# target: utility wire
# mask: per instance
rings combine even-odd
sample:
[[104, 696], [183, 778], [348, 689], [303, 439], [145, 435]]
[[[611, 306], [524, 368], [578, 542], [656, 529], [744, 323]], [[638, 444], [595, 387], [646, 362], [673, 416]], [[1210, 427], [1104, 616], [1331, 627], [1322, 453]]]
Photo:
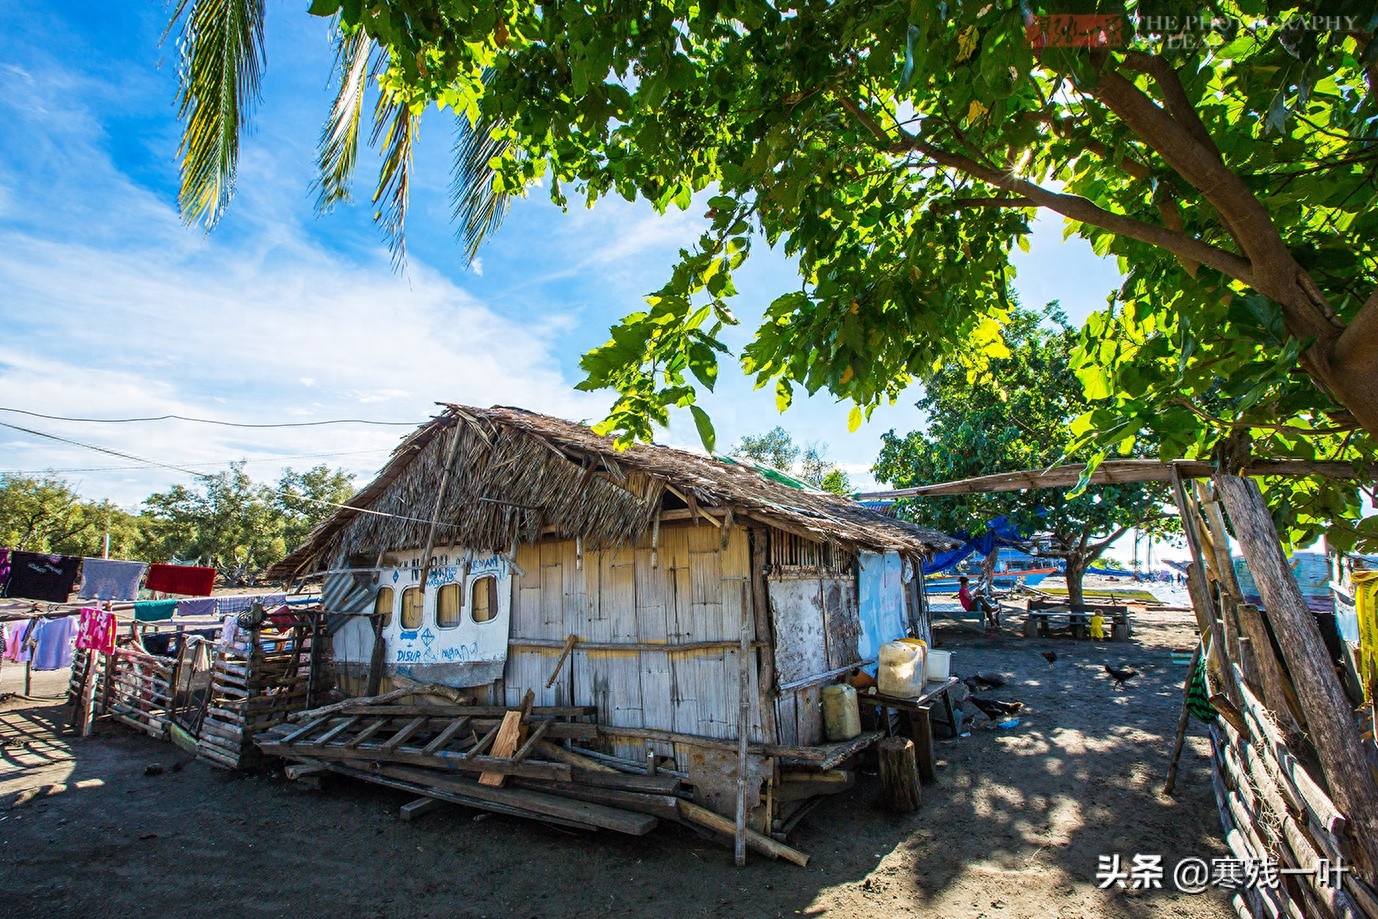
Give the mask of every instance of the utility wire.
[[[0, 475], [22, 475], [65, 474], [89, 472], [124, 471], [142, 469], [147, 467], [142, 465], [124, 466], [84, 467], [32, 470], [0, 470]], [[379, 454], [390, 452], [390, 448], [297, 455], [247, 458], [242, 461], [249, 463], [259, 463], [306, 459], [330, 458], [344, 456]], [[190, 462], [183, 464], [189, 467], [208, 467], [217, 468], [230, 466], [233, 462], [213, 461], [205, 462]]]
[[[1, 426], [36, 436], [46, 438], [149, 465], [174, 470], [201, 479], [209, 477], [204, 473], [200, 473], [177, 465], [164, 463], [38, 431], [0, 421]], [[459, 525], [379, 511], [302, 495], [297, 495], [295, 499], [330, 507], [348, 509], [368, 515], [392, 518], [421, 523], [437, 523], [441, 526], [457, 528]]]
[[199, 473], [183, 467], [151, 460], [134, 455], [30, 429], [5, 422], [0, 422], [1, 426], [36, 436], [50, 439], [148, 465], [169, 469], [198, 478], [206, 477], [204, 473]]
[[0, 412], [16, 413], [51, 420], [86, 423], [116, 424], [176, 420], [231, 427], [260, 429], [306, 427], [342, 424], [363, 424], [385, 426], [397, 426], [418, 427], [421, 422], [385, 421], [362, 419], [338, 419], [315, 421], [279, 423], [244, 423], [192, 417], [175, 414], [147, 417], [108, 419], [84, 418], [53, 415], [15, 408], [0, 406]]

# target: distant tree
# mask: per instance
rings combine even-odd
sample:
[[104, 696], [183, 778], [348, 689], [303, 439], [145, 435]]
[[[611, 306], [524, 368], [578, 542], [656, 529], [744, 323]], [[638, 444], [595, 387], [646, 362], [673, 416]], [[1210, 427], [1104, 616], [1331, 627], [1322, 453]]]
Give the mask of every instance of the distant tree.
[[345, 502], [355, 493], [354, 476], [341, 470], [333, 470], [322, 464], [302, 472], [286, 469], [278, 482], [274, 498], [276, 506], [284, 517], [283, 537], [289, 550], [301, 544], [310, 530], [337, 510], [336, 506]]
[[102, 553], [106, 533], [111, 537], [110, 550], [113, 557], [129, 557], [138, 545], [139, 519], [108, 501], [95, 502], [83, 501], [70, 483], [53, 475], [35, 476], [0, 476], [0, 544], [20, 550], [94, 556]]
[[[888, 431], [874, 469], [877, 478], [900, 488], [1023, 469], [1044, 467], [1084, 457], [1064, 457], [1064, 449], [1072, 441], [1071, 424], [1087, 407], [1082, 388], [1068, 365], [1078, 335], [1055, 302], [1038, 312], [1015, 307], [1005, 333], [1008, 353], [976, 371], [958, 361], [950, 362], [934, 375], [918, 405], [930, 418], [927, 429], [900, 436]], [[982, 532], [990, 519], [1006, 514], [1024, 533], [1046, 535], [1046, 555], [1065, 560], [1070, 602], [1083, 603], [1083, 574], [1105, 548], [1133, 527], [1164, 529], [1169, 523], [1160, 510], [1167, 497], [1162, 485], [1097, 486], [1071, 498], [1066, 491], [1052, 489], [1029, 493], [1012, 492], [917, 499], [905, 513], [948, 532]]]
[[801, 450], [794, 442], [792, 436], [783, 427], [777, 426], [763, 435], [744, 435], [732, 451], [733, 456], [746, 458], [782, 471], [790, 472]]
[[791, 434], [778, 426], [763, 435], [744, 435], [732, 452], [733, 456], [748, 459], [796, 476], [813, 487], [844, 496], [852, 492], [850, 480], [846, 473], [826, 458], [827, 446], [817, 441], [801, 447], [796, 444]]

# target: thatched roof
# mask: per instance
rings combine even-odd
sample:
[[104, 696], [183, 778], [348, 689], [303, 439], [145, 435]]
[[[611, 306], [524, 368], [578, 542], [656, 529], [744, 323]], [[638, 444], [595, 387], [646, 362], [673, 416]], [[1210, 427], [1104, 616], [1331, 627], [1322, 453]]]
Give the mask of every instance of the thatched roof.
[[856, 550], [895, 551], [915, 557], [954, 545], [949, 537], [864, 508], [852, 500], [816, 490], [796, 488], [753, 467], [664, 446], [639, 444], [624, 451], [586, 426], [512, 407], [478, 408], [442, 403], [443, 411], [403, 440], [377, 478], [308, 535], [306, 542], [269, 572], [282, 578], [322, 567], [339, 558], [424, 546], [449, 455], [453, 456], [438, 519], [436, 544], [499, 552], [550, 534], [565, 538], [581, 537], [591, 549], [639, 541], [665, 506], [690, 516], [705, 515], [740, 525], [753, 520], [814, 540]]

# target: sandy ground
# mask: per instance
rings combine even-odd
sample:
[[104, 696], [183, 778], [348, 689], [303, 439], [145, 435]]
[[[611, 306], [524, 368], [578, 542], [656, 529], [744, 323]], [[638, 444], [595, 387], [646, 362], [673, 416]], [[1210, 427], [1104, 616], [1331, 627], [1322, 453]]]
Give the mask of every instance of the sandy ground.
[[[1162, 854], [1168, 866], [1186, 855], [1223, 856], [1201, 727], [1193, 724], [1176, 798], [1160, 795], [1186, 668], [1169, 662], [1168, 649], [1191, 644], [1187, 613], [1140, 616], [1131, 644], [1024, 640], [1016, 619], [996, 638], [954, 622], [939, 622], [936, 633], [960, 674], [992, 668], [1014, 677], [998, 697], [1027, 703], [1015, 730], [974, 728], [968, 737], [938, 741], [939, 777], [916, 814], [897, 818], [875, 811], [876, 779], [865, 773], [855, 789], [828, 800], [801, 824], [790, 841], [813, 856], [807, 869], [754, 857], [744, 870], [734, 869], [729, 851], [678, 826], [664, 826], [646, 838], [579, 834], [449, 806], [406, 824], [398, 818], [401, 794], [332, 776], [318, 793], [300, 789], [274, 772], [236, 776], [193, 761], [175, 747], [106, 723], [85, 740], [61, 734], [65, 672], [35, 675], [36, 700], [12, 698], [0, 705], [0, 909], [6, 917], [177, 915], [554, 917], [655, 916], [1227, 917], [1233, 913], [1218, 893], [1191, 896], [1169, 889], [1142, 893], [1097, 890], [1094, 882], [1098, 854]], [[1133, 664], [1142, 675], [1117, 693], [1100, 670], [1105, 662]], [[0, 691], [15, 692], [21, 669], [8, 665], [0, 678]], [[1060, 655], [1051, 668], [1037, 653], [1046, 647]], [[159, 776], [143, 774], [155, 762], [166, 768]]]

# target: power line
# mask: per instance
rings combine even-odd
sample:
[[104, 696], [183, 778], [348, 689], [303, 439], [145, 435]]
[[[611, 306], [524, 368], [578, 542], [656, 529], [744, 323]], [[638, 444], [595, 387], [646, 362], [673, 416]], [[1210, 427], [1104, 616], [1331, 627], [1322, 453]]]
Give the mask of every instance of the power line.
[[81, 442], [15, 425], [5, 422], [0, 422], [0, 426], [12, 429], [36, 436], [50, 439], [148, 465], [169, 469], [198, 478], [205, 478], [204, 474], [179, 466], [160, 462], [98, 446]]
[[[247, 458], [242, 461], [249, 463], [260, 463], [307, 459], [329, 458], [343, 456], [378, 454], [390, 452], [390, 448], [312, 454]], [[0, 470], [0, 475], [40, 475], [49, 473], [62, 474], [89, 472], [126, 471], [147, 468], [142, 465], [126, 466], [84, 467], [32, 470]], [[214, 461], [213, 462], [189, 462], [182, 464], [189, 467], [207, 467], [216, 468], [230, 466], [232, 462]]]
[[397, 426], [418, 427], [420, 422], [386, 421], [363, 419], [336, 419], [316, 421], [279, 423], [248, 423], [199, 418], [174, 414], [145, 417], [109, 419], [85, 418], [53, 415], [15, 408], [0, 406], [0, 411], [21, 414], [51, 420], [86, 423], [117, 424], [179, 420], [198, 423], [232, 427], [260, 429], [306, 427], [342, 424], [362, 424], [384, 426]]

